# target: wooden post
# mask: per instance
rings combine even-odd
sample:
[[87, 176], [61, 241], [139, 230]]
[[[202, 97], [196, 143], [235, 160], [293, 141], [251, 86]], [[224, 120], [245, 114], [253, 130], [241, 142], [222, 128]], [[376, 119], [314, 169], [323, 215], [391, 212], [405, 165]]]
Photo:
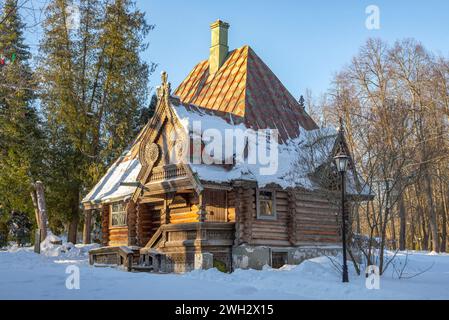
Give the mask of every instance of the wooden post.
[[161, 211], [161, 225], [168, 224], [169, 222], [169, 208], [167, 196], [166, 194], [163, 203], [163, 207]]
[[201, 222], [205, 222], [206, 218], [206, 206], [204, 194], [204, 191], [201, 191], [198, 196], [199, 202], [198, 221]]
[[48, 222], [46, 205], [44, 191], [44, 187], [42, 182], [38, 180], [35, 184], [37, 203], [41, 225], [41, 241], [45, 240], [47, 236], [48, 230]]
[[108, 246], [109, 238], [109, 205], [107, 204], [103, 204], [101, 211], [102, 219], [101, 217], [102, 225], [102, 246]]
[[169, 224], [170, 222], [170, 205], [172, 204], [176, 193], [174, 192], [170, 192], [165, 194], [165, 200], [164, 198], [163, 208], [161, 212], [161, 224]]
[[136, 205], [136, 245], [139, 246], [144, 246], [142, 236], [142, 213], [143, 208], [141, 207], [144, 205], [139, 202], [137, 202]]
[[131, 200], [128, 203], [126, 208], [127, 212], [127, 216], [128, 234], [128, 245], [131, 246], [137, 245], [136, 230], [137, 230], [136, 225], [136, 219], [137, 221], [136, 213], [137, 207], [135, 203]]
[[91, 230], [92, 214], [92, 210], [90, 209], [86, 210], [84, 210], [84, 219], [83, 238], [83, 243], [86, 244], [90, 244], [91, 242]]

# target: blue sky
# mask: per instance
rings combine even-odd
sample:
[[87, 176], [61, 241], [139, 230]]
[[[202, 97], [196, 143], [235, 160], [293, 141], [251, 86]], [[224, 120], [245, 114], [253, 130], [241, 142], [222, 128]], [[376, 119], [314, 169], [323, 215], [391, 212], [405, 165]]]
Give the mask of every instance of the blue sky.
[[[347, 0], [333, 1], [292, 1], [282, 0], [274, 1], [252, 0], [203, 1], [197, 0], [184, 1], [138, 0], [138, 6], [147, 13], [148, 20], [156, 26], [149, 36], [150, 47], [143, 57], [159, 64], [157, 71], [151, 78], [151, 86], [159, 84], [159, 72], [166, 69], [174, 88], [182, 81], [197, 62], [207, 58], [210, 44], [210, 33], [209, 24], [218, 18], [230, 22], [229, 41], [231, 49], [247, 44], [251, 46], [280, 79], [296, 98], [308, 88], [317, 96], [327, 90], [333, 74], [341, 69], [356, 54], [359, 47], [370, 37], [379, 37], [392, 43], [397, 39], [412, 37], [420, 41], [429, 49], [435, 52], [449, 56], [449, 0], [422, 1], [402, 0], [376, 1]], [[366, 17], [365, 8], [372, 3], [380, 8], [380, 30], [368, 30], [365, 26]]]
[[[414, 1], [410, 0], [367, 1], [363, 0], [317, 0], [313, 1], [273, 0], [230, 0], [222, 1], [188, 0], [137, 0], [138, 7], [147, 14], [148, 21], [157, 27], [148, 35], [149, 49], [142, 54], [142, 59], [160, 64], [150, 80], [150, 87], [159, 85], [161, 70], [167, 71], [172, 84], [175, 88], [199, 61], [208, 58], [210, 42], [210, 23], [219, 18], [230, 23], [229, 38], [230, 50], [246, 44], [250, 45], [273, 71], [296, 98], [310, 88], [315, 97], [326, 91], [334, 74], [347, 64], [369, 37], [379, 37], [391, 43], [398, 39], [412, 37], [420, 41], [430, 50], [438, 54], [449, 56], [449, 0]], [[365, 10], [368, 5], [377, 5], [380, 10], [380, 30], [368, 30], [365, 26], [366, 15]], [[33, 51], [37, 49], [37, 38], [39, 33], [36, 27], [35, 33], [28, 35]], [[46, 2], [43, 0], [33, 0], [37, 2]]]

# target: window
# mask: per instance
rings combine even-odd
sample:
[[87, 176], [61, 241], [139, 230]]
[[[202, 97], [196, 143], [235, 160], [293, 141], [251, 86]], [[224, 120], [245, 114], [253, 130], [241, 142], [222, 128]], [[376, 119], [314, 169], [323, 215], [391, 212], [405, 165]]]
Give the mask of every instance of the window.
[[274, 191], [262, 190], [258, 190], [257, 193], [257, 215], [258, 219], [276, 219], [276, 212], [275, 208], [276, 206], [275, 197], [275, 193]]
[[276, 269], [280, 268], [288, 263], [288, 256], [287, 252], [273, 252], [272, 250], [271, 255], [271, 267]]
[[125, 206], [123, 202], [116, 202], [111, 205], [111, 226], [114, 227], [125, 226], [127, 225], [126, 220], [126, 215]]

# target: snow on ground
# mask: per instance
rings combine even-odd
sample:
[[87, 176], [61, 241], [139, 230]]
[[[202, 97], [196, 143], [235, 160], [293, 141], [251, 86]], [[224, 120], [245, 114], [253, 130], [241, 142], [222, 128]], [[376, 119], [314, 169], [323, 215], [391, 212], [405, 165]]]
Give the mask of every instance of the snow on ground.
[[[308, 260], [297, 266], [285, 266], [279, 270], [267, 268], [261, 271], [251, 270], [237, 270], [231, 274], [225, 274], [213, 269], [205, 271], [195, 271], [181, 275], [170, 274], [129, 273], [113, 268], [92, 267], [88, 265], [87, 254], [92, 245], [87, 246], [79, 245], [66, 245], [48, 248], [40, 255], [34, 253], [31, 248], [10, 247], [5, 251], [0, 251], [0, 299], [189, 299], [214, 299], [218, 300], [235, 299], [412, 299], [449, 299], [449, 254], [438, 255], [421, 252], [400, 253], [395, 263], [404, 263], [407, 257], [407, 275], [412, 276], [431, 267], [428, 271], [410, 279], [398, 279], [392, 275], [394, 269], [391, 266], [381, 280], [379, 290], [368, 290], [365, 285], [365, 277], [358, 277], [350, 263], [350, 284], [341, 284], [340, 277], [327, 256]], [[66, 269], [70, 264], [80, 267], [80, 289], [67, 290], [65, 283], [68, 276]]]

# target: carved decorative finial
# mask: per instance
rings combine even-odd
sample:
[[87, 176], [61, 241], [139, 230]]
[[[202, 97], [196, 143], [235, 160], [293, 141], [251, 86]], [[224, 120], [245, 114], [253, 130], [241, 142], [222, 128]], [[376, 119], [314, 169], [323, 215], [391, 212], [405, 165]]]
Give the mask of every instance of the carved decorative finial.
[[163, 96], [168, 102], [168, 99], [171, 93], [171, 86], [170, 82], [166, 81], [168, 80], [168, 76], [166, 72], [164, 70], [161, 74], [161, 85], [157, 87], [157, 95], [160, 100]]
[[305, 100], [303, 96], [304, 95], [301, 95], [298, 102], [299, 102], [300, 105], [304, 110], [305, 106]]
[[162, 71], [161, 76], [161, 82], [163, 85], [167, 83], [167, 79], [168, 77], [166, 71]]

